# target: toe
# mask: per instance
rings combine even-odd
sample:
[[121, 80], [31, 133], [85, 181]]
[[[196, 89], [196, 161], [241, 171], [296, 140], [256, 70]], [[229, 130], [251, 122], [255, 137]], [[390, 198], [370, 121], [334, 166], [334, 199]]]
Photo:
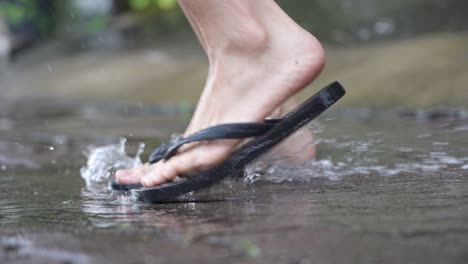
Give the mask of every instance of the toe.
[[169, 168], [161, 161], [152, 166], [151, 170], [142, 177], [141, 182], [145, 187], [149, 187], [159, 185], [169, 181], [173, 179], [176, 175], [174, 172], [170, 173], [168, 171]]
[[200, 145], [188, 151], [178, 155], [165, 162], [160, 162], [150, 169], [152, 170], [142, 178], [141, 183], [146, 187], [148, 187], [162, 184], [172, 180], [177, 176], [185, 175], [210, 168], [218, 164], [227, 158], [232, 148], [232, 145], [220, 144], [208, 144], [204, 145]]
[[150, 168], [151, 167], [145, 164], [132, 169], [118, 170], [115, 175], [117, 182], [125, 184], [140, 183], [141, 179], [147, 172]]

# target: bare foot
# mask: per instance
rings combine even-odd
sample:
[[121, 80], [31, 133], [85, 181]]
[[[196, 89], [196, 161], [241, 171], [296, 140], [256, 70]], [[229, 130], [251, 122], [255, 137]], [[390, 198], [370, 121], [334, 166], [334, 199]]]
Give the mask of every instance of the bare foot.
[[[212, 49], [207, 49], [210, 61], [210, 68], [207, 82], [194, 115], [185, 133], [187, 135], [208, 127], [219, 124], [241, 122], [260, 122], [295, 94], [316, 78], [322, 69], [325, 61], [324, 52], [319, 42], [311, 35], [294, 22], [278, 8], [275, 20], [263, 26], [257, 21], [252, 21], [249, 27], [243, 28], [242, 35], [232, 33], [227, 42]], [[116, 173], [117, 180], [121, 183], [133, 183], [140, 182], [146, 187], [158, 185], [171, 180], [177, 176], [207, 169], [225, 160], [241, 141], [235, 140], [219, 140], [208, 142], [198, 143], [183, 147], [176, 156], [166, 161], [161, 161], [152, 165], [146, 165], [130, 170], [121, 170]]]

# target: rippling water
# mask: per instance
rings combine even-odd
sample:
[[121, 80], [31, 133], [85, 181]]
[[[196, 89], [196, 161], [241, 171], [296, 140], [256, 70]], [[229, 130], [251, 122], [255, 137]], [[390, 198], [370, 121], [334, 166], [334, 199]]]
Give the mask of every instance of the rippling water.
[[[468, 226], [468, 121], [458, 118], [448, 118], [421, 121], [395, 117], [353, 118], [334, 111], [309, 126], [317, 133], [318, 160], [297, 167], [280, 160], [270, 163], [259, 161], [250, 165], [243, 178], [229, 179], [209, 190], [194, 194], [201, 202], [150, 205], [137, 203], [124, 196], [110, 193], [104, 184], [86, 184], [80, 176], [80, 168], [89, 165], [85, 153], [91, 144], [95, 147], [107, 146], [125, 166], [137, 164], [142, 141], [149, 151], [176, 131], [181, 131], [186, 121], [176, 116], [134, 116], [119, 117], [109, 113], [98, 118], [80, 115], [36, 118], [32, 120], [9, 119], [11, 126], [0, 131], [1, 164], [0, 193], [0, 260], [20, 261], [30, 258], [42, 261], [68, 261], [76, 263], [104, 263], [110, 259], [117, 260], [173, 259], [187, 262], [196, 251], [202, 261], [217, 262], [222, 259], [252, 258], [265, 263], [321, 260], [325, 262], [342, 261], [348, 258], [361, 262], [374, 262], [383, 258], [401, 262], [437, 263], [448, 260], [461, 263], [466, 259]], [[128, 158], [124, 157], [120, 137], [128, 138], [127, 146]], [[329, 249], [341, 249], [340, 257]], [[106, 172], [116, 168], [105, 164]], [[153, 251], [154, 248], [167, 248], [162, 251]], [[176, 256], [170, 252], [182, 252]], [[103, 180], [110, 176], [104, 173]]]

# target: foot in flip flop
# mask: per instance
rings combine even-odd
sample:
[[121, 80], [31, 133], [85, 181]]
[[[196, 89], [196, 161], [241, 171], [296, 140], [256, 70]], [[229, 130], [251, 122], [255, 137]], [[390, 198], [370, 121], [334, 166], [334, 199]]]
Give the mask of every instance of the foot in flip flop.
[[[201, 1], [181, 0], [181, 4], [197, 34], [209, 58], [210, 67], [207, 82], [193, 117], [186, 131], [185, 136], [215, 125], [231, 123], [261, 122], [279, 108], [290, 98], [317, 77], [324, 65], [324, 52], [319, 42], [311, 35], [294, 22], [272, 1], [229, 1], [224, 4], [232, 7], [215, 8], [220, 4], [216, 1], [205, 1], [204, 6], [211, 3], [216, 6], [205, 6], [200, 10]], [[181, 146], [175, 155], [169, 159], [146, 165], [130, 170], [122, 170], [115, 173], [119, 183], [141, 183], [146, 187], [159, 185], [172, 180], [177, 176], [191, 174], [211, 168], [223, 162], [241, 143], [240, 139], [227, 139], [197, 142]], [[313, 155], [312, 149], [303, 159]], [[296, 151], [296, 146], [292, 146], [292, 152]]]
[[135, 198], [141, 201], [153, 203], [169, 202], [180, 195], [208, 187], [229, 176], [236, 175], [244, 169], [246, 165], [255, 159], [265, 155], [269, 151], [326, 110], [336, 102], [345, 94], [345, 90], [338, 82], [334, 82], [321, 90], [280, 118], [257, 123], [234, 123], [212, 126], [168, 144], [161, 144], [150, 156], [148, 161], [152, 164], [162, 160], [170, 160], [176, 155], [179, 148], [189, 143], [222, 139], [235, 139], [252, 138], [251, 140], [233, 151], [227, 159], [211, 168], [190, 174], [184, 181], [174, 181], [151, 187], [146, 187], [139, 183], [133, 184], [111, 183], [111, 188], [116, 191], [130, 191]]

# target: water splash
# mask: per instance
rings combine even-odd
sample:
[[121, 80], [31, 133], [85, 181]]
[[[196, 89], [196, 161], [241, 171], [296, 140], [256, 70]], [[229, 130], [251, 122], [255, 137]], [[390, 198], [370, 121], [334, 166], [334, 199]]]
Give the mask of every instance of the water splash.
[[[264, 160], [260, 159], [248, 165], [244, 172], [244, 182], [251, 183], [259, 181], [279, 183], [284, 182], [308, 182], [316, 178], [323, 178], [331, 180], [340, 180], [349, 176], [378, 176], [389, 177], [401, 174], [418, 174], [423, 175], [451, 171], [468, 170], [468, 149], [461, 147], [453, 148], [452, 143], [458, 141], [462, 142], [465, 137], [462, 133], [455, 134], [451, 127], [446, 130], [435, 131], [431, 135], [422, 137], [418, 132], [411, 138], [405, 138], [401, 137], [398, 130], [387, 133], [381, 132], [369, 132], [358, 140], [348, 136], [328, 137], [318, 137], [314, 143], [316, 144], [320, 155], [317, 160], [313, 160], [299, 165], [288, 162], [288, 157], [281, 157], [274, 160]], [[320, 135], [324, 126], [315, 125], [313, 129], [315, 134]]]
[[144, 143], [140, 144], [135, 157], [128, 156], [125, 148], [127, 140], [125, 138], [121, 138], [119, 144], [112, 144], [91, 149], [85, 154], [88, 158], [86, 166], [82, 167], [80, 171], [81, 177], [85, 180], [87, 187], [97, 183], [106, 183], [111, 180], [116, 170], [133, 168], [142, 164], [140, 157], [144, 150]]
[[377, 175], [387, 177], [403, 173], [407, 173], [411, 174], [420, 173], [424, 176], [424, 173], [435, 172], [452, 168], [464, 170], [468, 169], [468, 165], [464, 165], [464, 159], [450, 156], [445, 153], [440, 153], [436, 156], [429, 154], [424, 158], [407, 162], [397, 162], [390, 164], [386, 163], [385, 160], [375, 159], [369, 159], [363, 158], [358, 160], [354, 159], [336, 159], [331, 157], [317, 160], [312, 160], [300, 165], [289, 164], [286, 159], [282, 161], [277, 160], [269, 162], [257, 161], [248, 165], [244, 172], [244, 181], [248, 183], [253, 183], [259, 181], [278, 183], [287, 182], [309, 182], [314, 179], [319, 178], [324, 178], [335, 181], [353, 175]]
[[[462, 148], [452, 148], [448, 136], [454, 140], [464, 139], [464, 133], [454, 132], [452, 127], [445, 130], [427, 131], [423, 130], [413, 131], [411, 138], [401, 136], [398, 130], [387, 133], [380, 131], [371, 131], [361, 136], [342, 136], [328, 137], [329, 133], [324, 133], [326, 127], [323, 123], [313, 122], [308, 126], [318, 137], [313, 141], [306, 144], [316, 144], [320, 154], [319, 158], [299, 165], [290, 162], [291, 156], [279, 156], [272, 160], [260, 159], [247, 166], [244, 172], [245, 181], [249, 183], [260, 181], [280, 183], [285, 182], [308, 182], [316, 178], [323, 178], [331, 180], [339, 180], [352, 175], [370, 176], [374, 175], [387, 177], [403, 173], [416, 174], [436, 173], [445, 170], [468, 170], [468, 153]], [[105, 183], [112, 179], [115, 170], [135, 167], [142, 163], [139, 157], [143, 150], [142, 144], [135, 157], [130, 157], [126, 154], [125, 147], [126, 140], [122, 139], [120, 143], [96, 148], [88, 152], [88, 164], [81, 169], [82, 178], [86, 181], [88, 188], [91, 184], [100, 183]], [[181, 134], [172, 134], [171, 142], [179, 138]], [[425, 137], [421, 132], [431, 135]]]

